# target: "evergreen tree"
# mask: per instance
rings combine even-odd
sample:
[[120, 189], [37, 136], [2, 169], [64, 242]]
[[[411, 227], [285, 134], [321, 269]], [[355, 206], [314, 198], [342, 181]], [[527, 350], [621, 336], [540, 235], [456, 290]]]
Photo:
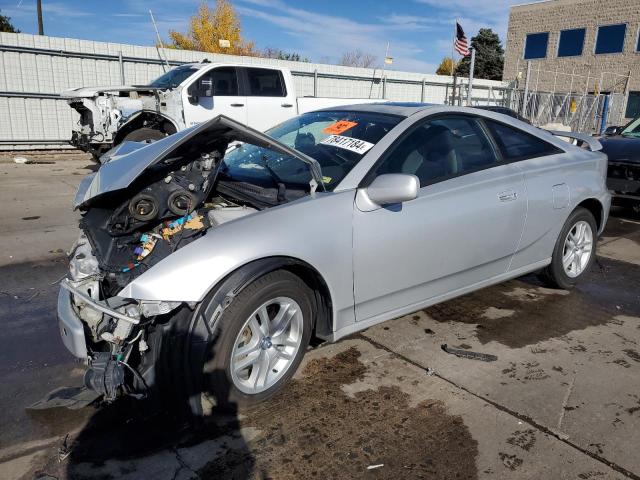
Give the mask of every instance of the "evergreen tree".
[[[475, 57], [475, 65], [474, 78], [494, 80], [501, 80], [503, 71], [504, 61], [504, 50], [501, 45], [498, 35], [488, 28], [481, 28], [476, 36], [471, 39], [471, 47], [476, 50]], [[471, 55], [468, 55], [459, 62], [456, 71], [457, 75], [467, 77], [469, 73]]]
[[5, 16], [0, 13], [0, 32], [19, 33], [20, 33], [20, 30], [16, 29], [11, 22], [11, 21], [10, 17]]

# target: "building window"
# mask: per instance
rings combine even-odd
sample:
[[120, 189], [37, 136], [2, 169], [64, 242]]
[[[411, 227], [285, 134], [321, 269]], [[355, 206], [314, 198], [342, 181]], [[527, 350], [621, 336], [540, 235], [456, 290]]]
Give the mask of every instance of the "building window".
[[628, 98], [626, 111], [625, 114], [625, 118], [635, 118], [640, 117], [640, 91], [631, 91]]
[[637, 36], [636, 52], [640, 52], [640, 27], [639, 25]]
[[535, 59], [546, 58], [549, 34], [547, 31], [543, 33], [536, 33], [528, 34], [526, 37], [524, 52], [524, 59]]
[[574, 29], [564, 30], [560, 32], [557, 56], [562, 57], [578, 56], [582, 55], [586, 29], [584, 28]]
[[624, 46], [624, 41], [626, 30], [626, 24], [615, 24], [617, 25], [600, 26], [598, 28], [595, 47], [595, 54], [622, 53]]

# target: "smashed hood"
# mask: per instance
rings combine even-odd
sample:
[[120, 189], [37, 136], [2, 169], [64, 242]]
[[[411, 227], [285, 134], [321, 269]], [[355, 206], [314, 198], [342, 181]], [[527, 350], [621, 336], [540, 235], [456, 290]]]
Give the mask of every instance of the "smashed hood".
[[111, 86], [83, 87], [66, 90], [62, 92], [61, 96], [67, 98], [89, 98], [97, 96], [102, 93], [113, 92], [124, 92], [145, 91], [145, 92], [161, 90], [166, 90], [166, 88], [147, 86], [126, 86]]
[[171, 157], [178, 147], [200, 136], [224, 138], [229, 142], [237, 141], [252, 144], [270, 149], [297, 158], [309, 166], [312, 176], [318, 185], [323, 185], [321, 168], [316, 160], [274, 139], [267, 135], [222, 115], [215, 118], [152, 143], [147, 144], [126, 154], [115, 156], [109, 161], [101, 166], [98, 171], [85, 177], [80, 184], [74, 202], [74, 209], [86, 207], [91, 201], [104, 194], [127, 188], [150, 167]]

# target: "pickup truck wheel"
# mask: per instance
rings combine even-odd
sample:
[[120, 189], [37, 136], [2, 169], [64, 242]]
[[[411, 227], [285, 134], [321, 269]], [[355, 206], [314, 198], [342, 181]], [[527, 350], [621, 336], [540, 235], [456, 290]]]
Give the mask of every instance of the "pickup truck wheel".
[[582, 276], [589, 270], [595, 259], [597, 236], [597, 227], [593, 215], [586, 208], [578, 207], [570, 215], [564, 225], [556, 242], [551, 263], [542, 273], [542, 279], [552, 287], [564, 289], [571, 289]]
[[262, 276], [242, 290], [224, 310], [217, 322], [219, 326], [213, 336], [215, 340], [208, 347], [203, 367], [203, 410], [207, 410], [207, 403], [226, 409], [249, 406], [269, 398], [282, 388], [294, 374], [301, 361], [308, 346], [312, 331], [313, 307], [312, 292], [300, 278], [285, 270], [278, 270]]
[[140, 128], [129, 133], [124, 137], [123, 141], [133, 141], [140, 142], [151, 141], [155, 141], [163, 138], [167, 136], [165, 133], [155, 129], [149, 128]]

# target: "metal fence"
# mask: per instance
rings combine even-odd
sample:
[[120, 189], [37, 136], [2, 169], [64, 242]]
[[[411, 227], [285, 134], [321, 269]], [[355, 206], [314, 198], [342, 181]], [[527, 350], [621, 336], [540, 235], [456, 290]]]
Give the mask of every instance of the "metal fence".
[[[66, 144], [77, 116], [59, 93], [69, 88], [105, 85], [144, 84], [163, 73], [167, 63], [171, 66], [208, 59], [213, 62], [228, 62], [258, 65], [271, 65], [289, 68], [293, 74], [296, 89], [299, 96], [358, 98], [383, 98], [399, 101], [425, 102], [442, 104], [451, 101], [452, 77], [429, 74], [360, 68], [250, 57], [244, 57], [148, 47], [23, 34], [0, 33], [0, 149], [59, 148]], [[476, 79], [473, 90], [473, 104], [499, 103], [504, 102], [506, 83]]]
[[625, 94], [621, 93], [597, 94], [530, 92], [523, 90], [514, 90], [511, 94], [507, 104], [511, 108], [519, 113], [537, 126], [542, 126], [550, 124], [561, 124], [569, 128], [573, 131], [591, 134], [601, 133], [607, 125], [619, 125], [624, 122]]

